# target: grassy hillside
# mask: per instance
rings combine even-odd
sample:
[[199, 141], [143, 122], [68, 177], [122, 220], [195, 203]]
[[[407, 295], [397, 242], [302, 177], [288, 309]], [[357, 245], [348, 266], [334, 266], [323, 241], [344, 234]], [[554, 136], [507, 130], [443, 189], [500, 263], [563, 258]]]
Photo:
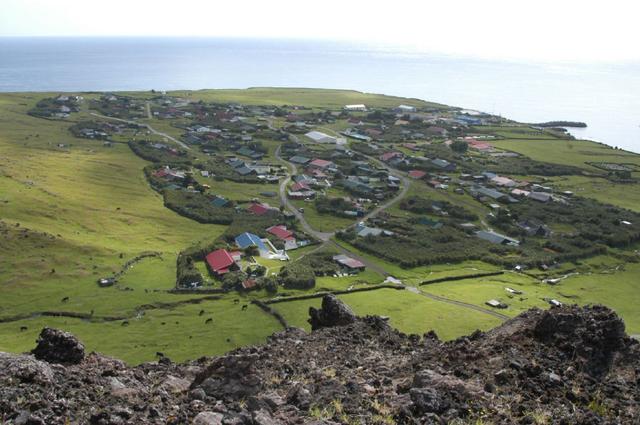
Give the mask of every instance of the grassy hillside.
[[404, 104], [420, 107], [442, 107], [442, 105], [417, 99], [412, 99], [361, 92], [350, 90], [319, 89], [297, 88], [282, 88], [256, 87], [247, 89], [231, 89], [184, 91], [176, 91], [168, 93], [175, 96], [190, 97], [206, 101], [219, 102], [235, 102], [247, 104], [276, 105], [302, 105], [317, 108], [341, 108], [348, 104], [364, 104], [370, 107], [384, 107], [388, 108]]

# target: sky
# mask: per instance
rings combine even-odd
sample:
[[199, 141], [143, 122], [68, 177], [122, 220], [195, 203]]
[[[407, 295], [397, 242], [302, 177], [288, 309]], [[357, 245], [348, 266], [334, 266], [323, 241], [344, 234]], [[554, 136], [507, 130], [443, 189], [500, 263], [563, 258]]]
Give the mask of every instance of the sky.
[[311, 2], [302, 0], [107, 0], [0, 0], [0, 36], [188, 36], [211, 37], [284, 38], [345, 41], [408, 48], [419, 51], [497, 59], [600, 62], [640, 60], [640, 26], [637, 22], [640, 11], [640, 2], [633, 0], [535, 0], [458, 0], [454, 1], [410, 0], [395, 2], [372, 0], [324, 0]]

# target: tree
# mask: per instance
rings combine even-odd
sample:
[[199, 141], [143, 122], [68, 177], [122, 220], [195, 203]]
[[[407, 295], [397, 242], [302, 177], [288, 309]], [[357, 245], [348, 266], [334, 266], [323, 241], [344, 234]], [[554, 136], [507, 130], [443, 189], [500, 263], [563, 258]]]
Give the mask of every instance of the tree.
[[468, 151], [468, 144], [466, 141], [462, 140], [457, 140], [453, 142], [450, 146], [453, 151], [462, 154]]

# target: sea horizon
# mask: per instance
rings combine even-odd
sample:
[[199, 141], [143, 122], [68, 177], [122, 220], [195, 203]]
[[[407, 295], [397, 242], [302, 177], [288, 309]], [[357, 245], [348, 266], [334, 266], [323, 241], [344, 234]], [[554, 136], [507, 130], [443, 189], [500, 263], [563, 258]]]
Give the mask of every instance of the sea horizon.
[[286, 39], [220, 38], [198, 37], [0, 37], [0, 92], [48, 92], [237, 89], [256, 87], [294, 87], [342, 89], [415, 98], [500, 115], [519, 122], [532, 123], [561, 120], [586, 122], [587, 128], [569, 129], [576, 138], [591, 140], [640, 154], [640, 63], [630, 62], [611, 63], [551, 62], [487, 59], [431, 53], [391, 46], [375, 46], [348, 42]]

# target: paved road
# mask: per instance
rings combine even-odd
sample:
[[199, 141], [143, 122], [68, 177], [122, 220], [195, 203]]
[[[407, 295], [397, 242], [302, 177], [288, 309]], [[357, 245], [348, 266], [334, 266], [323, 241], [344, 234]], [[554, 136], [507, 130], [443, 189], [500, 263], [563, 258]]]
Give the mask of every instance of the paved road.
[[151, 125], [131, 120], [127, 120], [119, 118], [111, 117], [96, 113], [90, 112], [91, 115], [101, 118], [116, 121], [122, 122], [130, 124], [133, 124], [147, 128], [150, 132], [159, 136], [164, 137], [172, 141], [187, 150], [190, 150], [191, 148], [183, 142], [165, 133], [155, 130]]
[[502, 320], [506, 320], [510, 319], [510, 317], [496, 311], [481, 307], [476, 305], [455, 300], [425, 292], [416, 287], [410, 286], [405, 285], [405, 289], [411, 292], [431, 299], [436, 301], [443, 302], [465, 308], [474, 310], [483, 313], [491, 315]]
[[289, 200], [286, 193], [286, 188], [291, 180], [291, 176], [297, 173], [297, 166], [294, 164], [284, 160], [280, 155], [281, 145], [279, 145], [275, 151], [275, 155], [278, 160], [286, 163], [290, 168], [288, 175], [281, 183], [279, 187], [279, 195], [281, 204], [285, 206], [288, 210], [292, 212], [300, 222], [305, 232], [324, 242], [328, 241], [334, 234], [334, 232], [321, 232], [314, 229], [306, 220], [304, 216]]

